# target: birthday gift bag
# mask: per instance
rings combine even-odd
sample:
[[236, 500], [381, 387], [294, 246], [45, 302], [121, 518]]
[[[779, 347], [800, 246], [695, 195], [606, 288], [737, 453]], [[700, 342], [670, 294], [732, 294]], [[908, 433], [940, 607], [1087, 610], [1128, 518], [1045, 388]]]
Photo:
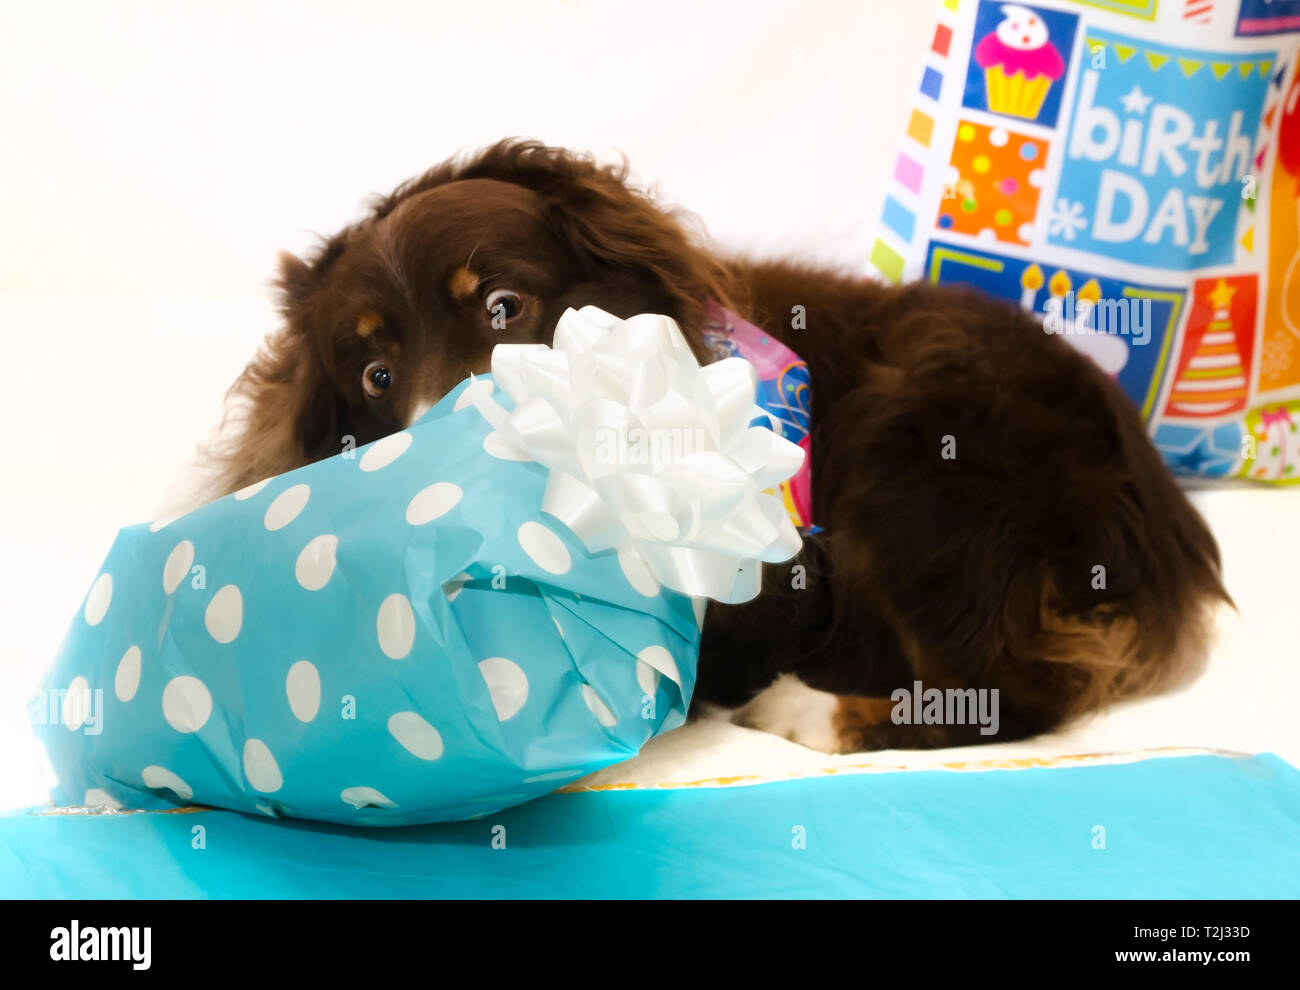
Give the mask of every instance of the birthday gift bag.
[[1300, 480], [1300, 105], [1300, 0], [1067, 0], [1022, 4], [983, 0], [943, 0], [869, 260], [873, 275], [892, 282], [915, 279], [969, 285], [1023, 306], [1107, 370], [1138, 407], [1169, 467], [1179, 474], [1292, 483]]
[[197, 802], [247, 812], [364, 825], [397, 825], [478, 817], [545, 793], [574, 778], [633, 755], [652, 736], [682, 723], [693, 686], [704, 598], [742, 602], [757, 593], [762, 562], [789, 559], [800, 543], [775, 489], [803, 463], [802, 450], [754, 421], [756, 371], [738, 357], [700, 368], [673, 321], [657, 315], [622, 321], [591, 307], [561, 318], [554, 345], [502, 345], [493, 353], [493, 376], [463, 383], [418, 422], [385, 439], [251, 486], [171, 521], [121, 530], [30, 712], [58, 779], [57, 804], [142, 808]]

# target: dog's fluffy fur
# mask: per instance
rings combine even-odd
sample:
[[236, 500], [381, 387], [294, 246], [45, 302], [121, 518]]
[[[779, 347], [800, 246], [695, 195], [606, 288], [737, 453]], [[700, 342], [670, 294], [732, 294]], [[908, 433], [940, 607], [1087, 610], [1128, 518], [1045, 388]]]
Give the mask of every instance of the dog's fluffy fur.
[[[780, 730], [831, 751], [928, 747], [1025, 737], [1125, 698], [1169, 688], [1197, 671], [1211, 606], [1224, 599], [1216, 542], [1161, 463], [1130, 400], [1088, 360], [1015, 308], [968, 291], [924, 285], [889, 287], [823, 269], [719, 257], [691, 236], [680, 219], [628, 185], [625, 170], [533, 142], [505, 141], [467, 158], [446, 163], [405, 184], [304, 260], [285, 256], [279, 283], [285, 322], [232, 387], [241, 428], [221, 459], [223, 492], [339, 452], [346, 436], [360, 445], [397, 430], [471, 372], [487, 372], [492, 346], [505, 341], [545, 341], [565, 308], [593, 304], [622, 317], [654, 311], [676, 319], [702, 360], [710, 359], [700, 332], [702, 302], [714, 298], [797, 350], [809, 363], [813, 389], [813, 516], [825, 531], [804, 542], [802, 583], [785, 564], [766, 568], [764, 593], [747, 606], [710, 607], [702, 643], [697, 698], [729, 706], [741, 705], [785, 674], [833, 695], [817, 732]], [[996, 737], [979, 736], [977, 725], [896, 725], [883, 698], [918, 681], [925, 687], [999, 689], [1001, 725]], [[369, 396], [361, 378], [374, 361], [390, 371], [388, 388]], [[507, 309], [496, 306], [497, 328], [487, 298], [500, 288], [518, 294]], [[806, 329], [791, 329], [795, 306], [806, 311]], [[740, 719], [772, 729], [748, 707]]]

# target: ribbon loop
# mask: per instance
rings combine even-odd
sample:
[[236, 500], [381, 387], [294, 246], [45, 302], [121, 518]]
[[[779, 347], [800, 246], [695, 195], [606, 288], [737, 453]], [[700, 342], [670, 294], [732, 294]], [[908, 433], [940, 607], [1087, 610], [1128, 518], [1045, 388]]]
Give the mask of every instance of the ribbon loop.
[[494, 379], [515, 405], [508, 413], [490, 397], [476, 398], [475, 407], [510, 442], [550, 471], [542, 509], [568, 525], [590, 553], [613, 550], [639, 557], [665, 588], [726, 603], [745, 602], [759, 593], [762, 563], [788, 560], [802, 544], [780, 501], [767, 490], [794, 475], [803, 464], [804, 450], [770, 430], [750, 425], [763, 412], [755, 405], [757, 376], [749, 362], [735, 357], [701, 368], [675, 321], [661, 315], [641, 314], [624, 321], [591, 306], [565, 312], [556, 326], [553, 349], [542, 345], [498, 345], [491, 356]]

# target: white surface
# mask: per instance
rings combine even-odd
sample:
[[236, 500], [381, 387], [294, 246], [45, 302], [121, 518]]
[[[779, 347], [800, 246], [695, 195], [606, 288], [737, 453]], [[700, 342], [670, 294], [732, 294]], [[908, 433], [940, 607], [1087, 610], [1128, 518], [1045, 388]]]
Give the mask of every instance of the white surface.
[[[451, 4], [367, 3], [181, 5], [137, 2], [28, 4], [7, 9], [0, 37], [0, 118], [6, 127], [0, 205], [0, 313], [9, 369], [0, 415], [7, 429], [0, 544], [0, 807], [38, 802], [44, 793], [23, 710], [27, 691], [50, 660], [119, 526], [155, 515], [219, 415], [222, 393], [276, 319], [265, 289], [279, 249], [301, 250], [355, 215], [364, 199], [460, 150], [516, 133], [603, 154], [626, 152], [638, 177], [656, 182], [666, 200], [696, 211], [717, 241], [758, 254], [788, 254], [854, 266], [863, 262], [879, 204], [933, 25], [933, 3], [644, 0]], [[1214, 494], [1203, 500], [1225, 545], [1230, 583], [1248, 621], [1222, 645], [1209, 676], [1189, 694], [1153, 702], [1032, 745], [1081, 750], [1183, 742], [1297, 754], [1294, 592], [1286, 582], [1300, 556], [1299, 494], [1251, 491]], [[779, 740], [728, 726], [696, 727], [665, 738], [642, 763], [666, 779], [763, 770], [826, 759]]]

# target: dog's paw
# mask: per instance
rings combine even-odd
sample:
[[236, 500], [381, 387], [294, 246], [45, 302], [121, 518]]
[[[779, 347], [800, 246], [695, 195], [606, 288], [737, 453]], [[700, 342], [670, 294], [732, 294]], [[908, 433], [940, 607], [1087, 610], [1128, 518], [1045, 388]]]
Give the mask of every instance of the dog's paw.
[[784, 674], [731, 716], [731, 721], [737, 725], [771, 733], [803, 746], [829, 754], [844, 752], [835, 717], [840, 705], [837, 695], [811, 688], [792, 675]]

